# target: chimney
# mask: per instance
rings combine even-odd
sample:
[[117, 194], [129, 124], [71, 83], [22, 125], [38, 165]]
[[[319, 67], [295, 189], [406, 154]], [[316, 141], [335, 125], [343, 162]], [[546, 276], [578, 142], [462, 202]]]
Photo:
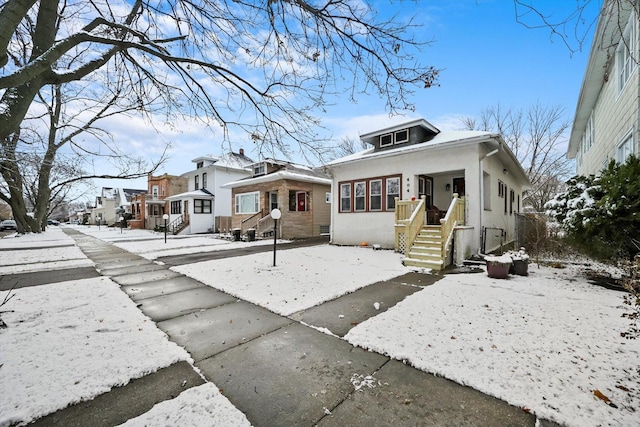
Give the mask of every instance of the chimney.
[[239, 154], [242, 156], [244, 156], [244, 149], [242, 148], [239, 149]]

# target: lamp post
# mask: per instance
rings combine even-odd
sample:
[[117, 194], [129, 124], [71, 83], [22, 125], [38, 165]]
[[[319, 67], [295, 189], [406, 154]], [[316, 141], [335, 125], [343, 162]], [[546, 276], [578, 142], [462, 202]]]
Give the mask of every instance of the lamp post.
[[271, 216], [274, 220], [274, 236], [273, 257], [273, 265], [275, 268], [276, 264], [276, 252], [277, 230], [277, 223], [279, 218], [280, 220], [281, 216], [281, 211], [277, 208], [276, 208], [271, 211]]
[[120, 216], [119, 219], [121, 226], [121, 235], [122, 233], [123, 227], [124, 217], [122, 216]]
[[169, 217], [169, 215], [165, 213], [163, 216], [164, 222], [164, 243], [168, 242], [167, 241], [167, 221]]

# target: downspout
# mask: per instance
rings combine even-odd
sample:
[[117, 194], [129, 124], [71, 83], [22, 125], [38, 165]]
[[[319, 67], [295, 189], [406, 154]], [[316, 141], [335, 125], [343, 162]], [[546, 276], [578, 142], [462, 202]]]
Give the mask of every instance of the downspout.
[[[498, 153], [502, 145], [498, 142], [498, 148], [495, 149], [486, 154], [479, 159], [479, 173], [480, 195], [478, 204], [479, 208], [480, 228], [481, 237], [480, 241], [482, 241], [482, 229], [484, 222], [484, 184], [483, 169], [484, 159], [494, 155], [494, 154]], [[481, 247], [478, 247], [477, 253], [480, 254], [481, 252]]]

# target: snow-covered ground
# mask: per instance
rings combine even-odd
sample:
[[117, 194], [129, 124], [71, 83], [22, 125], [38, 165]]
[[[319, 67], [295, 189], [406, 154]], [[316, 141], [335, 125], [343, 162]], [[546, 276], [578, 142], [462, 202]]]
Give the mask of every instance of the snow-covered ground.
[[[621, 293], [589, 285], [578, 266], [555, 269], [530, 265], [530, 276], [512, 276], [507, 280], [490, 279], [484, 273], [450, 275], [414, 294], [387, 311], [355, 327], [345, 338], [350, 343], [377, 351], [497, 397], [546, 418], [570, 426], [637, 425], [640, 408], [640, 340], [623, 340], [619, 334], [627, 328]], [[18, 289], [15, 297], [0, 309], [16, 311], [2, 314], [9, 327], [0, 331], [0, 426], [40, 416], [82, 399], [87, 399], [111, 387], [180, 360], [190, 360], [187, 354], [168, 340], [109, 279], [101, 278]], [[276, 268], [270, 252], [174, 268], [219, 289], [283, 314], [292, 313], [378, 281], [407, 272], [394, 252], [326, 246], [278, 251]], [[204, 417], [212, 417], [236, 425], [249, 423], [210, 383], [187, 391], [134, 420], [129, 425], [155, 425], [159, 419], [174, 425], [199, 425]], [[202, 236], [164, 242], [161, 234], [144, 231], [121, 230], [74, 227], [154, 260], [164, 254], [192, 253], [202, 250], [221, 250], [239, 245]], [[40, 247], [47, 256], [41, 264], [28, 263], [26, 269], [44, 264], [56, 269], [63, 252], [71, 253], [73, 241], [53, 226], [45, 234], [0, 239], [0, 249], [4, 259], [0, 274], [33, 258], [26, 248]], [[128, 349], [137, 354], [136, 363], [131, 363], [114, 346]], [[609, 398], [616, 407], [610, 406], [596, 395], [596, 390]], [[46, 393], [58, 383], [67, 391]], [[132, 344], [121, 345], [131, 333], [137, 338]], [[55, 347], [55, 342], [64, 342], [66, 346]], [[113, 371], [112, 362], [121, 369]], [[7, 292], [0, 292], [1, 302]]]

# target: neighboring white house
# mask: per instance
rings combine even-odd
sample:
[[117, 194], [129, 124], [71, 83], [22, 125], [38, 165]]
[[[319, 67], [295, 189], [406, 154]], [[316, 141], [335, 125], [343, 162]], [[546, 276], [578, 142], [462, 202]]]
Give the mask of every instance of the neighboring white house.
[[101, 196], [96, 197], [95, 206], [91, 211], [91, 217], [90, 221], [93, 225], [98, 223], [103, 224], [112, 225], [117, 222], [120, 216], [131, 212], [131, 198], [136, 195], [146, 193], [146, 190], [103, 187], [101, 191]]
[[633, 2], [605, 0], [601, 9], [577, 105], [567, 153], [567, 158], [576, 159], [577, 175], [596, 175], [613, 159], [622, 163], [632, 154], [638, 155], [640, 148], [638, 144], [640, 127], [639, 103], [640, 81], [638, 70], [639, 51], [638, 34], [638, 15], [633, 10]]
[[240, 149], [239, 153], [231, 152], [221, 157], [203, 156], [192, 160], [196, 165], [196, 169], [181, 175], [188, 179], [188, 192], [170, 196], [166, 198], [170, 203], [169, 221], [171, 225], [170, 229], [175, 233], [181, 232], [192, 234], [216, 231], [216, 220], [226, 219], [230, 222], [232, 211], [232, 200], [231, 189], [221, 187], [222, 185], [251, 175], [251, 171], [247, 167], [254, 162], [244, 154], [244, 150]]
[[[371, 145], [370, 149], [330, 162], [327, 166], [333, 177], [333, 202], [331, 224], [331, 242], [340, 245], [376, 244], [386, 248], [393, 248], [407, 254], [411, 252], [415, 236], [405, 239], [404, 229], [413, 209], [425, 209], [420, 220], [437, 230], [457, 193], [465, 204], [457, 203], [461, 217], [455, 225], [456, 262], [482, 250], [488, 252], [514, 239], [515, 214], [521, 210], [522, 193], [531, 186], [523, 169], [500, 135], [486, 132], [470, 131], [440, 131], [423, 118], [361, 135], [362, 141]], [[452, 260], [439, 259], [440, 269]], [[396, 212], [397, 204], [401, 204], [403, 212]], [[417, 206], [424, 195], [424, 207]]]

